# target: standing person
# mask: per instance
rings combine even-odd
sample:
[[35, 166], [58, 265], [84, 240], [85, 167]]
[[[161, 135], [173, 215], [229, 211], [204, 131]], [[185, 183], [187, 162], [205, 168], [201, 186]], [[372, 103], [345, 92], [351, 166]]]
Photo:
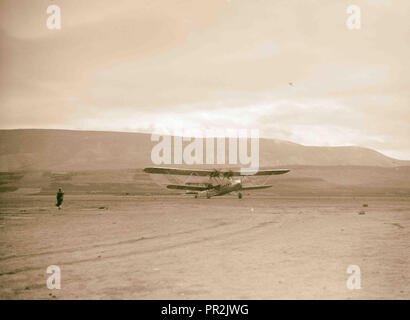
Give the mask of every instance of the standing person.
[[62, 206], [64, 193], [62, 189], [63, 188], [59, 188], [59, 189], [56, 196], [57, 197], [57, 201], [56, 205], [60, 211], [61, 208], [61, 204]]

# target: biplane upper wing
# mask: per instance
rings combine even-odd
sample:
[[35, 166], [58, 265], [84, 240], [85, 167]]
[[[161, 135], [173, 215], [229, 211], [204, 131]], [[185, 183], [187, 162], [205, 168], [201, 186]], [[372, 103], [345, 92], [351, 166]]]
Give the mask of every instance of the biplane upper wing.
[[179, 175], [210, 176], [213, 172], [214, 174], [215, 170], [201, 169], [194, 169], [196, 170], [188, 169], [171, 168], [165, 167], [149, 167], [144, 169], [144, 172], [154, 174], [164, 174]]
[[182, 175], [205, 176], [223, 176], [227, 177], [236, 176], [246, 176], [251, 175], [256, 176], [277, 175], [286, 173], [290, 171], [289, 169], [282, 169], [260, 170], [229, 170], [195, 169], [185, 169], [162, 167], [149, 167], [144, 169], [144, 172], [154, 174], [161, 174]]
[[240, 176], [253, 175], [258, 176], [275, 175], [284, 174], [290, 171], [289, 169], [273, 169], [269, 170], [247, 170], [235, 171], [233, 175], [236, 176]]

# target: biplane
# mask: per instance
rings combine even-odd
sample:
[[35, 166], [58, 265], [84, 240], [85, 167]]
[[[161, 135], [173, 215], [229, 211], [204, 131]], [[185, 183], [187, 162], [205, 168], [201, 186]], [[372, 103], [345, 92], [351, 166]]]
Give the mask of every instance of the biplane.
[[[225, 195], [233, 192], [238, 194], [237, 195], [240, 200], [243, 196], [241, 191], [263, 189], [271, 187], [273, 185], [254, 185], [246, 186], [242, 184], [244, 179], [245, 178], [251, 176], [267, 176], [284, 174], [290, 171], [289, 169], [256, 170], [252, 171], [240, 170], [228, 170], [206, 169], [187, 169], [160, 167], [149, 167], [144, 169], [145, 173], [153, 174], [174, 175], [189, 176], [183, 184], [168, 184], [167, 189], [184, 190], [189, 194], [193, 194], [197, 198], [208, 198]], [[208, 180], [204, 182], [190, 182], [189, 177], [203, 177]]]

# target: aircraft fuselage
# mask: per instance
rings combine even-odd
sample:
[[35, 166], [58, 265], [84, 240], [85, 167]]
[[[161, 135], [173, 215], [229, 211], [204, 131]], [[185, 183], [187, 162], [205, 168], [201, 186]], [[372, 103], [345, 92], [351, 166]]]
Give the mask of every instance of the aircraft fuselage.
[[235, 182], [237, 183], [233, 183], [225, 185], [221, 185], [209, 190], [198, 192], [198, 197], [203, 198], [208, 198], [216, 196], [221, 196], [232, 192], [236, 192], [241, 190], [242, 186], [240, 182]]

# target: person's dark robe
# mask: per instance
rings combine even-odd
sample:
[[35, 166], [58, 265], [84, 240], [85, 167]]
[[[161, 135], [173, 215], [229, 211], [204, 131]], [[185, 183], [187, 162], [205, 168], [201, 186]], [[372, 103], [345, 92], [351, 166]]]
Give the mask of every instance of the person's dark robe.
[[57, 201], [56, 205], [57, 207], [61, 206], [62, 202], [63, 202], [63, 198], [64, 192], [60, 192], [60, 190], [57, 194]]

